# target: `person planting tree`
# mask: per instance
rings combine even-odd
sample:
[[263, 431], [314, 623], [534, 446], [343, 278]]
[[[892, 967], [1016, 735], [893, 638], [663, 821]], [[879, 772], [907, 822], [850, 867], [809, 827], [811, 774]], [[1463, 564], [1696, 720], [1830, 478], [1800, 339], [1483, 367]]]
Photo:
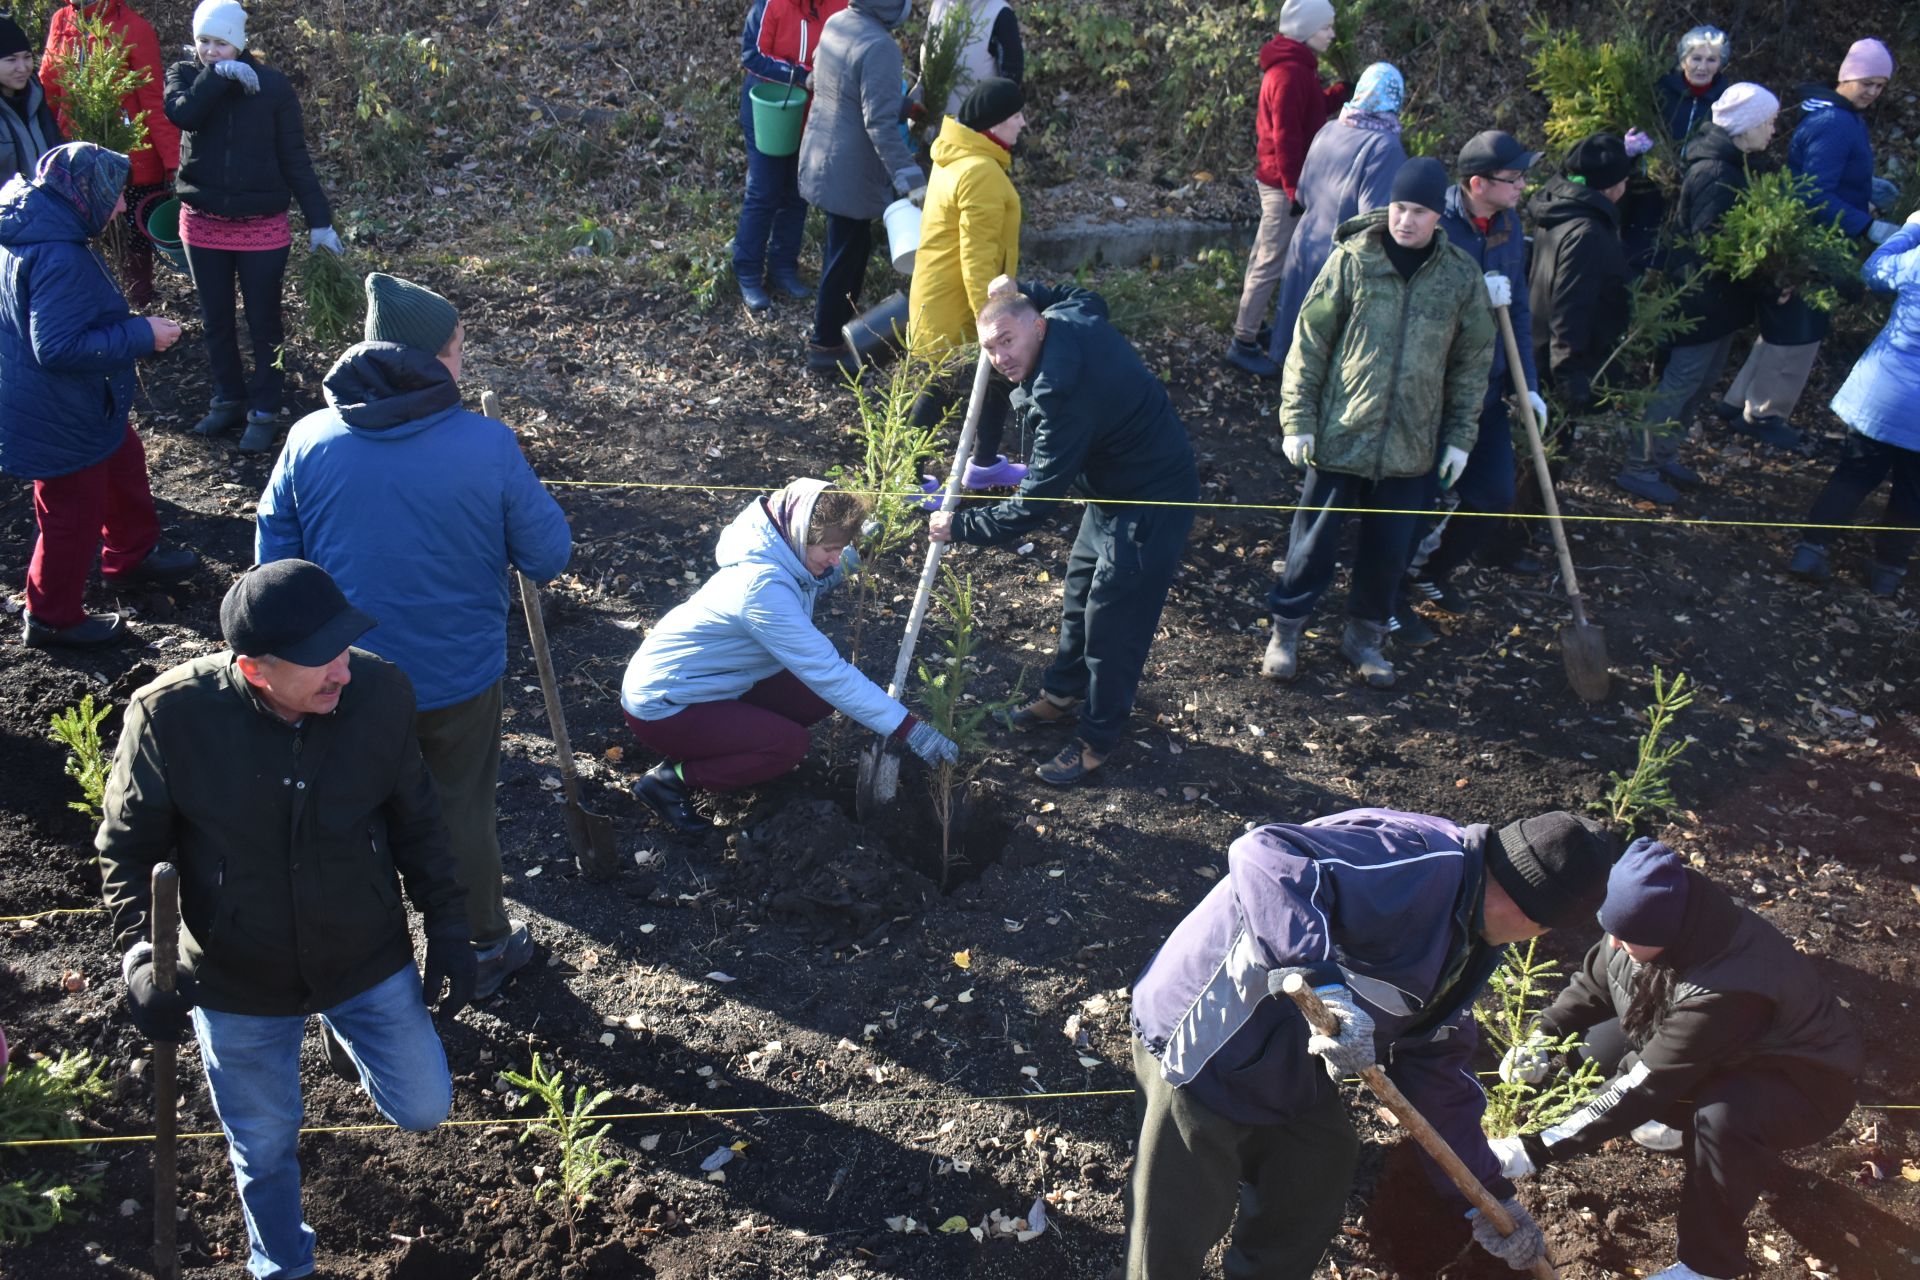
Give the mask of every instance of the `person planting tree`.
[[[1590, 1153], [1612, 1138], [1626, 1135], [1655, 1150], [1682, 1150], [1686, 1168], [1677, 1222], [1678, 1260], [1650, 1280], [1732, 1280], [1747, 1273], [1745, 1222], [1777, 1153], [1818, 1141], [1839, 1127], [1851, 1111], [1864, 1050], [1857, 1030], [1809, 959], [1788, 938], [1655, 840], [1637, 839], [1611, 871], [1598, 919], [1607, 935], [1590, 949], [1582, 969], [1537, 1021], [1545, 1039], [1585, 1034], [1575, 1058], [1596, 1062], [1611, 1078], [1584, 1107], [1539, 1132], [1488, 1143], [1506, 1178], [1524, 1178], [1549, 1165]], [[1551, 1064], [1530, 1041], [1511, 1048], [1500, 1066], [1504, 1078], [1543, 1079]]]

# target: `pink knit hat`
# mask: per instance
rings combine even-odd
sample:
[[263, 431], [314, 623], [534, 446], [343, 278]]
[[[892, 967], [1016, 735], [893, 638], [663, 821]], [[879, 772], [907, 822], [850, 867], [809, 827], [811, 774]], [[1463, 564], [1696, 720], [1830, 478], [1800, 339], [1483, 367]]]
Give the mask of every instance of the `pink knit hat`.
[[1874, 78], [1890, 78], [1894, 71], [1894, 60], [1886, 45], [1877, 39], [1869, 37], [1855, 41], [1839, 68], [1838, 82]]

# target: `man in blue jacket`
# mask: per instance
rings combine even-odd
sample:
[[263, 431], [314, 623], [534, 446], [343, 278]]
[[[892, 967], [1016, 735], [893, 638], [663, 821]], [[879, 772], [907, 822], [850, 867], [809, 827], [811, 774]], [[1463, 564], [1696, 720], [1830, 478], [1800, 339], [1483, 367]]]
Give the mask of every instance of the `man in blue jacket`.
[[307, 559], [325, 567], [356, 606], [380, 620], [362, 646], [404, 669], [417, 690], [419, 743], [442, 800], [479, 964], [476, 997], [486, 998], [533, 955], [528, 929], [505, 914], [495, 813], [511, 567], [542, 583], [563, 571], [571, 555], [571, 529], [504, 424], [461, 408], [459, 387], [464, 331], [453, 304], [428, 289], [383, 273], [368, 275], [365, 341], [343, 353], [323, 381], [328, 406], [294, 425], [258, 506], [256, 560]]
[[[1134, 1061], [1143, 1121], [1129, 1195], [1127, 1280], [1189, 1280], [1239, 1211], [1224, 1270], [1232, 1280], [1307, 1280], [1339, 1225], [1360, 1147], [1335, 1081], [1377, 1062], [1513, 1216], [1519, 1228], [1505, 1239], [1475, 1215], [1475, 1239], [1520, 1270], [1542, 1251], [1541, 1234], [1517, 1199], [1480, 1127], [1486, 1100], [1469, 1067], [1478, 1039], [1471, 1007], [1510, 944], [1589, 919], [1603, 896], [1613, 851], [1611, 841], [1590, 821], [1556, 811], [1499, 828], [1384, 809], [1357, 809], [1295, 825], [1271, 824], [1248, 832], [1228, 849], [1228, 873], [1177, 927], [1139, 976], [1133, 994]], [[1312, 1034], [1290, 999], [1271, 993], [1293, 971], [1306, 975], [1341, 1026], [1335, 1037]], [[1458, 1189], [1429, 1161], [1432, 1185], [1466, 1211]]]
[[1192, 448], [1162, 384], [1108, 320], [1104, 299], [1086, 290], [1017, 283], [1003, 275], [989, 284], [988, 301], [977, 317], [980, 342], [998, 373], [1015, 384], [1010, 403], [1032, 437], [1029, 471], [1012, 497], [999, 504], [933, 515], [929, 535], [935, 540], [988, 545], [1010, 541], [1062, 515], [1061, 502], [1074, 487], [1089, 496], [1064, 578], [1063, 609], [1056, 657], [1041, 678], [1041, 695], [1009, 717], [1012, 728], [1025, 730], [1079, 721], [1078, 736], [1036, 772], [1042, 780], [1056, 786], [1075, 785], [1101, 766], [1120, 741], [1200, 493]]

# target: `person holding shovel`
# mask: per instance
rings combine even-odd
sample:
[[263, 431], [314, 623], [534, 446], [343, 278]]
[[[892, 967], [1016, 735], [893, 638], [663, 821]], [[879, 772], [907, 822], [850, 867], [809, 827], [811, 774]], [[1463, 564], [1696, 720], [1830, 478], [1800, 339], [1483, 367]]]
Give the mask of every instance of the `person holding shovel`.
[[1582, 969], [1536, 1023], [1537, 1036], [1509, 1051], [1501, 1065], [1502, 1076], [1540, 1083], [1552, 1068], [1542, 1044], [1579, 1034], [1572, 1065], [1593, 1061], [1610, 1078], [1583, 1107], [1540, 1132], [1489, 1143], [1506, 1177], [1517, 1178], [1596, 1150], [1612, 1137], [1628, 1136], [1655, 1150], [1681, 1150], [1686, 1167], [1677, 1222], [1679, 1260], [1651, 1280], [1732, 1280], [1747, 1273], [1745, 1221], [1779, 1152], [1817, 1142], [1840, 1126], [1851, 1111], [1864, 1054], [1860, 1034], [1810, 960], [1782, 933], [1655, 840], [1637, 839], [1611, 871], [1598, 921], [1607, 934], [1589, 950]]
[[716, 551], [719, 568], [693, 596], [668, 612], [648, 633], [626, 669], [620, 702], [628, 727], [642, 744], [667, 758], [638, 781], [634, 792], [673, 830], [696, 834], [713, 828], [693, 810], [692, 791], [745, 789], [796, 769], [810, 747], [809, 727], [839, 710], [868, 729], [903, 744], [930, 765], [955, 761], [956, 744], [919, 719], [841, 656], [812, 620], [818, 597], [842, 582], [859, 563], [852, 546], [871, 508], [869, 499], [805, 477], [748, 504], [721, 535]]
[[478, 964], [475, 997], [485, 1000], [534, 956], [526, 923], [509, 918], [503, 898], [496, 807], [512, 570], [544, 583], [565, 569], [573, 547], [567, 518], [528, 464], [510, 427], [462, 408], [460, 387], [465, 331], [453, 303], [424, 287], [377, 271], [366, 276], [365, 340], [340, 356], [322, 382], [327, 406], [296, 422], [257, 504], [256, 560], [310, 560], [327, 570], [354, 604], [382, 621], [367, 634], [364, 648], [398, 665], [414, 684], [416, 734], [445, 812], [457, 877], [466, 895], [469, 931]]
[[[1339, 1227], [1361, 1145], [1340, 1097], [1339, 1078], [1378, 1063], [1518, 1225], [1506, 1238], [1476, 1214], [1473, 1238], [1515, 1269], [1524, 1270], [1544, 1251], [1541, 1232], [1521, 1205], [1480, 1128], [1486, 1098], [1470, 1071], [1479, 1036], [1471, 1009], [1511, 944], [1589, 919], [1605, 884], [1613, 843], [1593, 821], [1560, 811], [1527, 817], [1500, 827], [1382, 809], [1356, 809], [1296, 824], [1270, 823], [1239, 837], [1227, 851], [1227, 873], [1173, 931], [1134, 982], [1132, 1048], [1141, 1126], [1128, 1202], [1126, 1280], [1190, 1280], [1233, 1222], [1224, 1273], [1231, 1280], [1308, 1280]], [[1340, 1025], [1337, 1037], [1312, 1033], [1294, 1002], [1269, 991], [1291, 972], [1305, 976]], [[1460, 1190], [1423, 1154], [1430, 1182], [1464, 1213], [1468, 1206]]]

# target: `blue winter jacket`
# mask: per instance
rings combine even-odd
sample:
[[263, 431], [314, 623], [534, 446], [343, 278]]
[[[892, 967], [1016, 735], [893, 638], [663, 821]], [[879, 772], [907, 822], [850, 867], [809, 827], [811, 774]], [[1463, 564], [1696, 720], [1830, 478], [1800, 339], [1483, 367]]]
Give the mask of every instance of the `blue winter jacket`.
[[[1499, 1198], [1512, 1195], [1480, 1129], [1486, 1099], [1470, 1068], [1479, 1035], [1470, 1010], [1504, 952], [1480, 938], [1488, 827], [1384, 809], [1356, 809], [1296, 825], [1270, 824], [1243, 835], [1228, 850], [1228, 873], [1172, 933], [1134, 983], [1134, 1034], [1161, 1063], [1165, 1078], [1208, 1108], [1240, 1124], [1282, 1124], [1310, 1107], [1327, 1080], [1321, 1061], [1306, 1052], [1307, 1027], [1290, 999], [1268, 995], [1268, 971], [1299, 966], [1313, 970], [1315, 981], [1344, 983], [1376, 1021], [1376, 1048], [1389, 1076]], [[1428, 1168], [1435, 1187], [1460, 1200], [1443, 1174]]]
[[1813, 206], [1824, 211], [1848, 236], [1864, 235], [1874, 219], [1869, 211], [1874, 160], [1869, 133], [1863, 117], [1848, 101], [1831, 90], [1810, 89], [1801, 104], [1804, 115], [1793, 135], [1788, 150], [1789, 168], [1796, 174], [1811, 177], [1819, 194]]
[[1862, 272], [1871, 289], [1897, 293], [1889, 320], [1852, 369], [1832, 403], [1833, 412], [1855, 430], [1877, 441], [1920, 453], [1920, 417], [1913, 406], [1920, 403], [1920, 225], [1909, 221], [1870, 256]]
[[[1538, 379], [1531, 342], [1524, 337], [1532, 332], [1528, 282], [1527, 246], [1518, 210], [1503, 211], [1494, 217], [1485, 236], [1473, 223], [1465, 205], [1460, 186], [1448, 187], [1440, 225], [1452, 242], [1479, 263], [1482, 273], [1503, 273], [1512, 284], [1512, 301], [1508, 311], [1520, 350], [1526, 385], [1531, 390], [1538, 390]], [[1505, 396], [1513, 391], [1504, 342], [1496, 336], [1489, 386], [1494, 395]]]
[[875, 733], [891, 734], [902, 724], [908, 710], [843, 658], [811, 619], [819, 596], [845, 579], [841, 566], [817, 579], [804, 565], [774, 521], [763, 498], [755, 498], [723, 532], [715, 552], [719, 569], [693, 596], [667, 613], [648, 633], [626, 669], [620, 702], [626, 711], [640, 720], [663, 720], [690, 706], [738, 699], [760, 681], [787, 669], [826, 702]]
[[0, 188], [0, 471], [30, 481], [72, 474], [107, 459], [122, 443], [135, 388], [134, 363], [154, 350], [152, 329], [145, 319], [134, 317], [102, 258], [88, 243], [104, 228], [89, 223], [74, 205], [53, 191], [33, 186], [28, 177], [16, 176]]
[[412, 679], [421, 711], [453, 706], [486, 691], [505, 676], [510, 565], [538, 582], [551, 579], [567, 566], [572, 546], [568, 521], [522, 454], [512, 431], [501, 422], [462, 409], [454, 377], [431, 353], [395, 344], [372, 342], [351, 347], [332, 367], [322, 384], [329, 405], [294, 424], [259, 503], [255, 555], [259, 562], [305, 558], [327, 569], [353, 603], [378, 621], [358, 645], [394, 662]]

